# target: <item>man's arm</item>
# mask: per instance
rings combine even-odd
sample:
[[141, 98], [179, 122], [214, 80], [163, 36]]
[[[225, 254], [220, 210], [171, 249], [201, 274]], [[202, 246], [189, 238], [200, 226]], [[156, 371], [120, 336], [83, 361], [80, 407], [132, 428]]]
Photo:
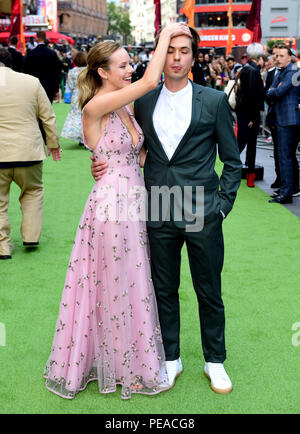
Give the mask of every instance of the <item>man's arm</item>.
[[232, 116], [228, 101], [226, 94], [223, 94], [220, 100], [217, 112], [216, 126], [215, 130], [218, 147], [218, 152], [220, 159], [224, 165], [221, 177], [220, 178], [220, 188], [219, 195], [221, 199], [220, 209], [226, 217], [232, 208], [241, 181], [242, 165], [236, 138], [234, 132], [232, 122]]
[[272, 87], [267, 91], [266, 95], [268, 100], [273, 101], [275, 101], [283, 97], [293, 86], [293, 82], [292, 78], [295, 71], [291, 70], [283, 79], [279, 84], [277, 87]]
[[60, 160], [60, 152], [59, 137], [57, 128], [56, 119], [53, 109], [45, 91], [40, 82], [38, 82], [37, 99], [37, 117], [41, 120], [46, 136], [46, 142], [49, 153], [49, 156], [51, 152], [54, 160]]

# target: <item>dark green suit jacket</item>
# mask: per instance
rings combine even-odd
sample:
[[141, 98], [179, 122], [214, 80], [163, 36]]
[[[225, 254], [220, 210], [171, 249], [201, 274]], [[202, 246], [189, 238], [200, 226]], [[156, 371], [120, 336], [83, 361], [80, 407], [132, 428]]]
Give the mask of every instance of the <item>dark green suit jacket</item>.
[[[192, 116], [190, 125], [170, 161], [167, 156], [153, 126], [153, 112], [162, 87], [162, 85], [135, 101], [135, 114], [137, 121], [143, 130], [145, 138], [144, 146], [148, 151], [144, 169], [145, 182], [148, 193], [148, 219], [147, 224], [152, 227], [162, 227], [164, 220], [174, 220], [174, 206], [186, 206], [183, 198], [182, 204], [175, 203], [178, 198], [173, 201], [171, 196], [170, 206], [165, 206], [164, 200], [160, 201], [159, 216], [152, 212], [154, 202], [151, 198], [155, 189], [165, 186], [176, 191], [181, 188], [183, 197], [184, 187], [189, 187], [189, 191], [193, 188], [192, 199], [192, 213], [195, 215], [204, 213], [204, 223], [220, 216], [220, 209], [226, 216], [232, 208], [241, 179], [242, 165], [232, 122], [232, 116], [225, 93], [192, 83], [193, 88], [192, 107]], [[215, 171], [215, 164], [217, 152], [224, 165], [220, 180]], [[175, 222], [176, 226], [182, 228], [191, 223], [186, 219], [182, 210], [183, 218]], [[200, 189], [197, 196], [196, 187], [204, 188], [202, 208], [197, 201]]]

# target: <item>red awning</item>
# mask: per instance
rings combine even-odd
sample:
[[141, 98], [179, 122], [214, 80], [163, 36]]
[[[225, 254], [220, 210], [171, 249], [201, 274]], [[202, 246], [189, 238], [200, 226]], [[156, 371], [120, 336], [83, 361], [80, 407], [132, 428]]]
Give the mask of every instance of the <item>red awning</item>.
[[[75, 45], [75, 41], [70, 37], [61, 33], [50, 31], [46, 31], [46, 37], [49, 39], [50, 43], [58, 43], [63, 41], [63, 40], [67, 41], [70, 45]], [[8, 32], [0, 32], [0, 42], [3, 42], [7, 43], [11, 34]], [[24, 34], [26, 42], [29, 41], [30, 37], [35, 37], [37, 33], [33, 32], [24, 32]]]

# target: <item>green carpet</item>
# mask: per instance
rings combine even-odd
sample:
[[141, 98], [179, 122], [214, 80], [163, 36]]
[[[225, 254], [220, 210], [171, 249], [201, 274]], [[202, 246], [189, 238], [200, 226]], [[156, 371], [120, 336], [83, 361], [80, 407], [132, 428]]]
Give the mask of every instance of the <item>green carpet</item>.
[[[86, 389], [69, 402], [45, 390], [42, 373], [50, 351], [68, 262], [78, 222], [93, 182], [90, 172], [90, 153], [71, 141], [62, 139], [62, 162], [53, 162], [50, 158], [44, 163], [45, 208], [43, 230], [39, 249], [31, 251], [24, 251], [19, 229], [21, 219], [17, 186], [12, 186], [9, 213], [12, 228], [11, 234], [15, 247], [12, 260], [0, 262], [0, 322], [6, 326], [6, 346], [0, 346], [0, 413], [141, 413], [170, 413], [174, 414], [195, 413], [300, 413], [300, 346], [292, 345], [292, 325], [300, 320], [299, 263], [300, 220], [282, 206], [269, 206], [265, 193], [258, 188], [248, 189], [243, 180], [233, 211], [224, 222], [225, 258], [222, 282], [226, 317], [227, 358], [225, 366], [233, 382], [234, 392], [225, 396], [215, 394], [209, 387], [209, 382], [203, 373], [203, 364], [196, 299], [191, 282], [186, 251], [183, 251], [181, 285], [180, 289], [182, 322], [181, 337], [181, 354], [184, 370], [172, 390], [152, 397], [134, 395], [130, 401], [121, 401], [119, 388], [115, 394], [99, 395], [96, 382], [90, 383]], [[70, 106], [57, 103], [54, 107], [60, 131]]]

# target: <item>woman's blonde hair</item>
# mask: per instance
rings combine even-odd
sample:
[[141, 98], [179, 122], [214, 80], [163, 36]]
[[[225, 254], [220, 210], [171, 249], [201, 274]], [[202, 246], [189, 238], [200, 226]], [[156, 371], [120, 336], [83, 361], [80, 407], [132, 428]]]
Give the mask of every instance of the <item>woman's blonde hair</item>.
[[105, 70], [109, 70], [110, 58], [111, 55], [120, 48], [119, 44], [113, 41], [104, 41], [96, 44], [89, 52], [87, 58], [87, 67], [79, 74], [78, 79], [77, 85], [79, 90], [79, 95], [78, 100], [81, 111], [87, 103], [93, 98], [98, 91], [102, 84], [102, 80], [98, 72], [98, 68], [102, 68]]

